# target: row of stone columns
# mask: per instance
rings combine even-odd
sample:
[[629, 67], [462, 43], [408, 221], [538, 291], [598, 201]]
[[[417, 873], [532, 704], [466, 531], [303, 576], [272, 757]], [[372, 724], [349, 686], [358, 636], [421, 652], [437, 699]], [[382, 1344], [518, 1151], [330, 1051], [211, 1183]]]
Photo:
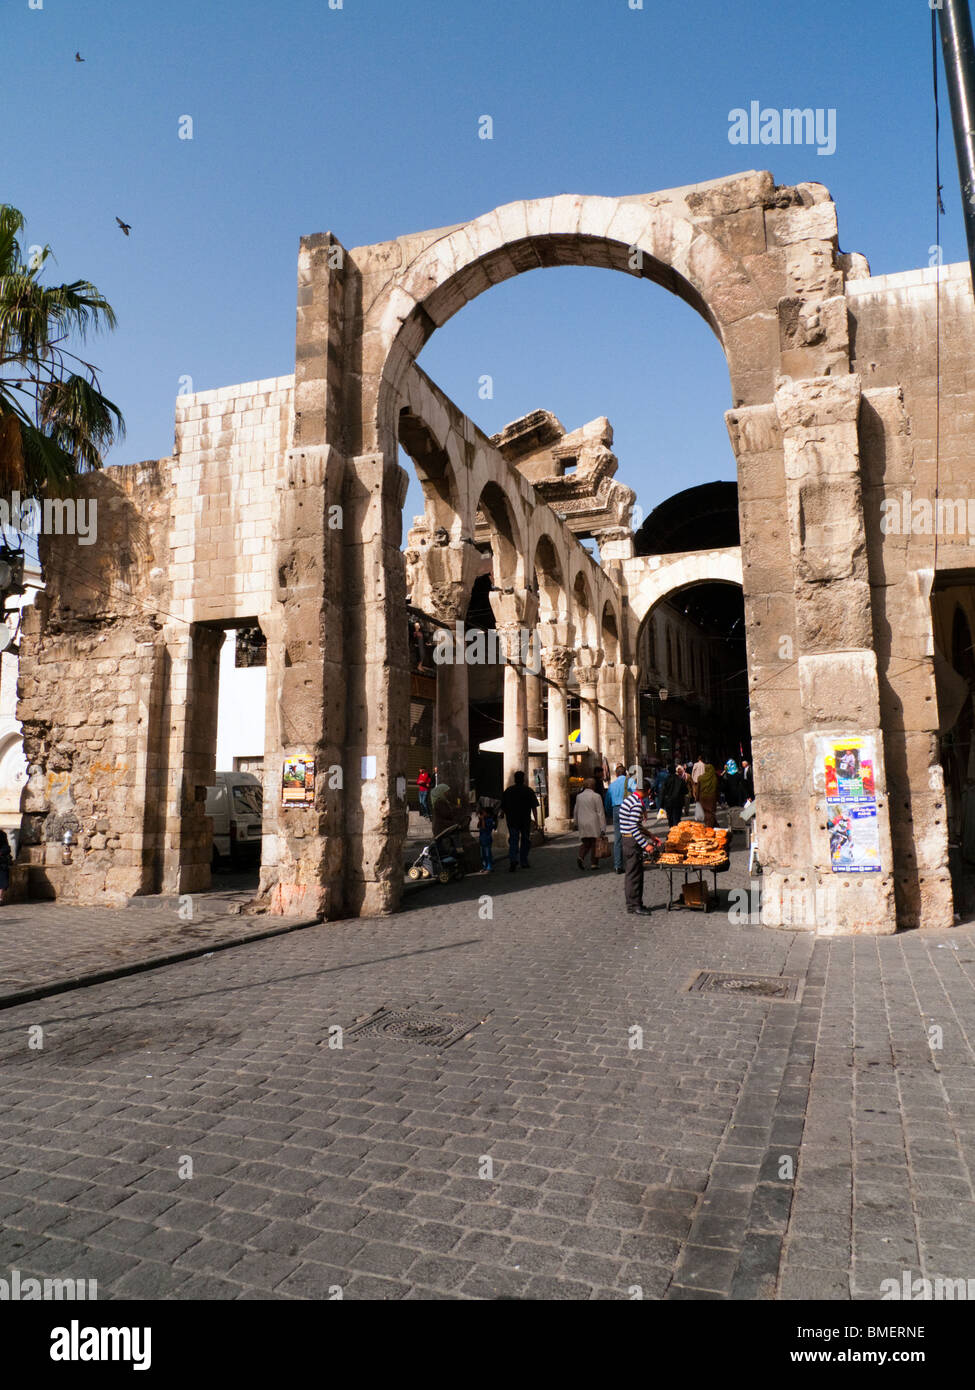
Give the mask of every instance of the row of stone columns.
[[[524, 771], [530, 783], [537, 767], [545, 766], [548, 801], [547, 829], [558, 833], [570, 827], [568, 698], [573, 669], [579, 686], [581, 742], [585, 747], [605, 756], [612, 766], [620, 759], [629, 763], [636, 756], [636, 669], [605, 660], [601, 649], [574, 645], [574, 625], [564, 620], [536, 624], [538, 596], [531, 590], [499, 590], [491, 593], [500, 656], [504, 663], [503, 690], [503, 785], [510, 785], [516, 771]], [[455, 661], [438, 665], [434, 758], [441, 780], [448, 784], [457, 799], [465, 797], [469, 784], [468, 667], [459, 652]], [[547, 741], [547, 756], [529, 754], [529, 737]], [[543, 718], [543, 688], [547, 688], [547, 720]]]

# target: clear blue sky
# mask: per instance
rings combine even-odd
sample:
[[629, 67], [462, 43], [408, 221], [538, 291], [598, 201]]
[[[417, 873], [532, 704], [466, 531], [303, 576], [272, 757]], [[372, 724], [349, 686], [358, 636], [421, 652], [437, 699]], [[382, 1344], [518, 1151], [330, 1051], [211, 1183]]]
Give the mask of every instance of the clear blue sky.
[[[935, 224], [929, 8], [925, 0], [666, 3], [592, 0], [347, 0], [335, 11], [323, 0], [172, 0], [156, 5], [89, 0], [46, 0], [38, 11], [25, 0], [6, 0], [0, 13], [5, 156], [0, 196], [26, 213], [30, 242], [51, 242], [61, 278], [92, 278], [118, 310], [120, 329], [93, 347], [106, 391], [124, 409], [130, 433], [110, 462], [133, 462], [171, 451], [173, 401], [184, 373], [198, 390], [292, 372], [298, 236], [330, 228], [349, 247], [465, 220], [510, 200], [568, 192], [611, 194], [643, 192], [766, 167], [780, 183], [823, 181], [838, 203], [841, 247], [866, 253], [876, 274], [927, 265]], [[735, 474], [722, 416], [730, 401], [724, 357], [702, 319], [661, 289], [611, 272], [564, 268], [526, 274], [485, 294], [435, 335], [420, 358], [424, 368], [489, 433], [536, 405], [554, 410], [569, 428], [606, 413], [615, 427], [620, 473], [646, 509], [682, 486]], [[755, 99], [769, 107], [835, 108], [837, 153], [820, 157], [812, 147], [730, 145], [728, 112]], [[945, 260], [966, 257], [956, 167], [945, 103], [942, 134]], [[494, 377], [494, 400], [477, 399], [478, 377]], [[479, 116], [494, 120], [494, 140], [477, 139]], [[182, 115], [193, 117], [193, 141], [176, 138]], [[116, 214], [133, 225], [129, 239], [115, 225]], [[405, 515], [420, 509], [414, 486]]]

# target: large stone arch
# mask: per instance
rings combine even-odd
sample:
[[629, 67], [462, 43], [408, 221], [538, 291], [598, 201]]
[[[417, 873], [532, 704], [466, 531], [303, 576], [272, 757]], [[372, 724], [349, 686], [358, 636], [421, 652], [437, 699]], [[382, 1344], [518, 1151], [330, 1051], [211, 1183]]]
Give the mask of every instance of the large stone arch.
[[788, 288], [786, 258], [779, 247], [770, 252], [764, 235], [763, 204], [775, 192], [771, 174], [748, 174], [736, 179], [641, 197], [563, 196], [507, 204], [467, 224], [422, 238], [409, 239], [386, 264], [398, 262], [397, 273], [383, 275], [367, 257], [361, 266], [377, 291], [363, 311], [361, 341], [362, 385], [361, 452], [388, 447], [399, 386], [416, 356], [434, 331], [490, 286], [529, 270], [548, 266], [583, 265], [612, 269], [655, 282], [685, 300], [711, 327], [726, 353], [735, 406], [772, 399], [779, 336], [778, 305]]
[[[684, 299], [718, 335], [728, 365], [732, 405], [725, 417], [737, 461], [756, 782], [768, 811], [763, 850], [768, 882], [832, 885], [827, 838], [822, 835], [822, 740], [851, 729], [880, 740], [880, 709], [860, 474], [860, 378], [852, 373], [846, 276], [864, 273], [856, 258], [839, 253], [834, 205], [821, 184], [780, 188], [767, 171], [620, 199], [566, 195], [507, 205], [472, 221], [345, 252], [330, 233], [303, 240], [300, 261], [292, 459], [311, 461], [341, 488], [349, 503], [344, 541], [345, 666], [358, 672], [345, 716], [344, 759], [349, 781], [366, 765], [377, 770], [359, 822], [344, 829], [345, 907], [356, 912], [388, 911], [399, 901], [398, 842], [405, 829], [403, 728], [395, 713], [408, 680], [396, 612], [404, 566], [400, 551], [403, 474], [396, 461], [398, 412], [419, 351], [437, 327], [493, 284], [533, 268], [569, 264], [601, 267], [652, 280]], [[894, 922], [889, 819], [885, 796], [878, 814], [883, 873], [843, 879], [840, 915], [846, 930], [891, 930]], [[621, 603], [619, 681], [632, 708], [632, 613]], [[608, 579], [626, 589], [627, 555], [624, 547], [603, 556]], [[569, 631], [546, 636], [560, 670]], [[478, 453], [477, 429], [468, 422], [463, 447]], [[788, 672], [781, 663], [787, 637], [795, 654]], [[532, 508], [528, 486], [516, 507]], [[630, 712], [623, 744], [632, 742]]]

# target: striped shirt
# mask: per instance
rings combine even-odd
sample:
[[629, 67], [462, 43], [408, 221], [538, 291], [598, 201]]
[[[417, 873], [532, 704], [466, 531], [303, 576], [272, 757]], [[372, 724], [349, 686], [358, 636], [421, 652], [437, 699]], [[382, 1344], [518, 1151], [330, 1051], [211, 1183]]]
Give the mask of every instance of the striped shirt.
[[641, 798], [631, 791], [621, 803], [619, 813], [620, 831], [622, 835], [631, 835], [637, 843], [645, 849], [650, 846], [650, 842], [640, 826], [644, 813], [644, 804]]

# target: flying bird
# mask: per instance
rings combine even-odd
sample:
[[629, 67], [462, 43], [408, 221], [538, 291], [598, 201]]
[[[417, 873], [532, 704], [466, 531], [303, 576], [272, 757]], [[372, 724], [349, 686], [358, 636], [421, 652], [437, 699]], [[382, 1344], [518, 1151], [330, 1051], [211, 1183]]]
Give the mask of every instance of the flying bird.
[[75, 62], [83, 62], [87, 61], [80, 55], [80, 52], [76, 51], [75, 58]]
[[131, 229], [131, 224], [126, 224], [123, 220], [116, 216], [115, 220], [125, 235], [128, 236]]

